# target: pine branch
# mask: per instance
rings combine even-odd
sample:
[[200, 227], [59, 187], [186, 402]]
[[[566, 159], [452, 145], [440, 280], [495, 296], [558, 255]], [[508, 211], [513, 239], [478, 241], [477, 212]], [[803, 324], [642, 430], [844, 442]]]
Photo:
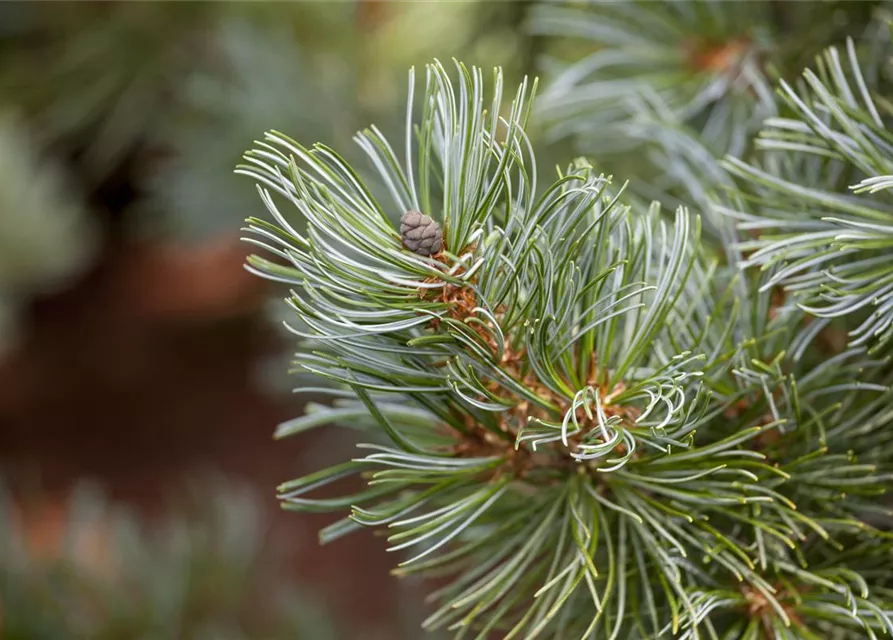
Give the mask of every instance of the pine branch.
[[797, 11], [791, 3], [718, 2], [713, 0], [688, 0], [669, 2], [541, 2], [533, 13], [530, 30], [546, 39], [556, 57], [543, 64], [550, 79], [537, 110], [553, 139], [569, 139], [578, 152], [593, 156], [607, 172], [633, 177], [632, 191], [643, 198], [692, 207], [703, 214], [707, 235], [727, 245], [731, 242], [728, 219], [716, 213], [716, 204], [734, 181], [717, 159], [725, 155], [742, 158], [752, 150], [752, 139], [764, 119], [778, 113], [772, 90], [776, 78], [801, 70], [805, 55], [838, 41], [845, 34], [866, 34], [866, 40], [877, 42], [873, 17], [879, 8], [872, 3], [821, 3], [811, 12]]
[[[785, 357], [800, 313], [778, 308], [760, 278], [737, 272], [737, 264], [699, 244], [699, 222], [682, 209], [665, 222], [657, 205], [643, 208], [585, 162], [575, 162], [546, 189], [537, 189], [536, 161], [525, 131], [532, 94], [524, 82], [509, 107], [501, 106], [502, 80], [497, 70], [486, 110], [481, 70], [456, 64], [456, 81], [439, 62], [428, 66], [420, 117], [415, 117], [413, 75], [401, 155], [374, 127], [356, 136], [384, 188], [369, 185], [332, 149], [319, 145], [309, 148], [273, 131], [249, 153], [238, 171], [254, 179], [274, 223], [250, 219], [249, 239], [273, 256], [250, 258], [249, 270], [299, 288], [288, 300], [301, 324], [293, 330], [305, 341], [297, 364], [332, 383], [335, 402], [279, 427], [280, 437], [335, 422], [358, 427], [374, 442], [360, 446], [365, 455], [282, 485], [278, 490], [286, 508], [310, 512], [352, 510], [320, 534], [327, 543], [364, 526], [387, 527], [390, 551], [410, 553], [395, 572], [449, 577], [425, 626], [453, 630], [457, 637], [560, 637], [653, 638], [665, 633], [717, 638], [717, 630], [786, 628], [801, 624], [842, 635], [853, 629], [880, 631], [891, 623], [883, 580], [859, 591], [857, 607], [841, 585], [850, 583], [844, 566], [833, 578], [805, 563], [807, 554], [830, 554], [844, 536], [880, 540], [880, 532], [865, 523], [872, 499], [888, 485], [886, 447], [874, 463], [861, 463], [846, 442], [866, 442], [886, 427], [886, 417], [862, 424], [836, 394], [856, 392], [873, 401], [887, 393], [885, 385], [852, 383], [853, 372], [882, 366], [855, 349], [823, 367]], [[443, 249], [431, 256], [413, 252], [391, 221], [410, 210], [431, 218], [442, 230]], [[312, 498], [316, 490], [356, 474], [367, 482], [357, 493], [330, 498]], [[288, 204], [306, 218], [307, 232], [297, 233], [282, 210]], [[833, 596], [826, 606], [811, 598], [816, 583]], [[730, 621], [712, 610], [740, 612]], [[720, 608], [713, 593], [726, 594]]]
[[553, 2], [541, 4], [531, 21], [533, 31], [540, 35], [583, 38], [593, 52], [556, 74], [541, 103], [557, 135], [573, 134], [594, 153], [604, 152], [606, 145], [643, 145], [649, 138], [641, 137], [628, 138], [612, 126], [629, 118], [631, 105], [639, 102], [643, 94], [651, 93], [666, 107], [671, 121], [696, 124], [714, 151], [721, 150], [737, 155], [747, 147], [749, 132], [755, 130], [763, 116], [773, 113], [772, 90], [761, 59], [771, 43], [771, 6], [767, 4], [689, 1], [666, 3], [586, 3], [581, 6]]
[[859, 68], [854, 45], [850, 39], [845, 60], [833, 47], [817, 60], [817, 71], [805, 70], [800, 90], [782, 82], [780, 96], [791, 112], [791, 117], [769, 119], [758, 143], [764, 158], [764, 165], [748, 164], [730, 157], [726, 166], [749, 188], [740, 207], [724, 211], [739, 220], [739, 228], [759, 234], [757, 238], [740, 243], [741, 249], [750, 253], [744, 265], [774, 270], [765, 287], [783, 285], [801, 308], [820, 319], [818, 326], [825, 326], [833, 318], [852, 317], [858, 324], [849, 332], [852, 346], [885, 344], [893, 333], [893, 272], [885, 265], [893, 234], [893, 205], [885, 188], [892, 169], [893, 137], [887, 128], [890, 115], [883, 104], [875, 100]]

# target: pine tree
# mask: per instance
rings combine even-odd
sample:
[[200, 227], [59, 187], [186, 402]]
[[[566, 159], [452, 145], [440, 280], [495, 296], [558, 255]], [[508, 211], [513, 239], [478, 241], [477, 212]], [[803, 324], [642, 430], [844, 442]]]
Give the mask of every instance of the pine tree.
[[[303, 389], [333, 397], [277, 429], [280, 438], [334, 422], [363, 432], [360, 456], [278, 487], [285, 509], [350, 513], [321, 531], [322, 543], [332, 542], [362, 527], [378, 527], [401, 558], [394, 574], [434, 576], [442, 581], [425, 628], [451, 630], [457, 638], [724, 638], [857, 639], [893, 635], [893, 557], [890, 510], [885, 500], [893, 457], [889, 349], [893, 311], [893, 276], [887, 262], [893, 218], [889, 204], [892, 104], [885, 100], [887, 53], [869, 19], [856, 22], [861, 38], [824, 51], [799, 82], [769, 68], [778, 48], [739, 68], [749, 81], [741, 94], [716, 90], [708, 67], [689, 83], [665, 69], [648, 74], [649, 60], [679, 61], [659, 46], [642, 53], [631, 23], [670, 30], [679, 15], [703, 32], [707, 11], [742, 62], [751, 49], [729, 37], [729, 29], [777, 23], [770, 4], [627, 3], [589, 8], [544, 6], [539, 30], [560, 35], [573, 28], [601, 38], [590, 72], [615, 64], [586, 108], [558, 114], [556, 105], [582, 106], [570, 76], [555, 76], [538, 107], [584, 149], [595, 142], [629, 142], [600, 149], [609, 166], [621, 153], [651, 159], [629, 185], [580, 158], [543, 180], [529, 134], [536, 84], [525, 80], [506, 102], [499, 69], [488, 84], [481, 68], [430, 63], [420, 91], [411, 72], [405, 129], [398, 147], [373, 126], [355, 137], [377, 175], [368, 180], [329, 146], [306, 146], [273, 130], [247, 154], [238, 172], [253, 178], [272, 220], [250, 218], [248, 239], [267, 254], [250, 258], [248, 269], [291, 287], [292, 330], [302, 343], [295, 365], [329, 384]], [[355, 475], [363, 488], [332, 498], [325, 488]], [[818, 49], [847, 32], [813, 29]], [[641, 132], [641, 105], [653, 107]], [[617, 101], [605, 87], [623, 89]]]

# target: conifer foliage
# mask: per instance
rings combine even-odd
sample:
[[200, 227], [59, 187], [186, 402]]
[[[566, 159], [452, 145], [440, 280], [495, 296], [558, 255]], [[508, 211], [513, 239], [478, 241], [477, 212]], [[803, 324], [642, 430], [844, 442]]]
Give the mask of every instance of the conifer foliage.
[[[458, 638], [877, 638], [893, 634], [893, 553], [886, 502], [893, 451], [887, 346], [893, 323], [893, 279], [887, 259], [891, 245], [889, 105], [861, 72], [856, 43], [844, 42], [845, 54], [829, 48], [800, 82], [781, 83], [777, 100], [760, 78], [759, 101], [770, 115], [752, 153], [749, 126], [763, 112], [718, 102], [724, 132], [748, 138], [740, 146], [720, 144], [692, 207], [649, 204], [585, 160], [575, 159], [551, 177], [542, 177], [528, 133], [536, 84], [525, 81], [508, 98], [498, 69], [487, 82], [482, 69], [430, 63], [420, 83], [411, 72], [405, 132], [396, 143], [372, 126], [355, 137], [375, 175], [369, 179], [326, 145], [307, 147], [273, 130], [248, 153], [238, 171], [254, 179], [270, 217], [249, 219], [247, 239], [265, 251], [249, 260], [248, 269], [294, 288], [288, 299], [301, 347], [295, 364], [329, 383], [311, 390], [333, 398], [278, 428], [278, 438], [333, 423], [362, 430], [366, 441], [353, 459], [280, 486], [286, 509], [348, 513], [321, 532], [327, 543], [363, 527], [379, 527], [398, 556], [397, 575], [416, 573], [444, 579], [425, 627], [449, 629]], [[441, 239], [438, 252], [416, 251], [397, 222], [407, 214]], [[711, 117], [685, 123], [690, 141], [701, 144]], [[659, 100], [674, 105], [698, 88], [681, 82]], [[332, 497], [331, 484], [359, 475], [361, 489]], [[612, 128], [614, 103], [590, 116]], [[621, 60], [609, 38], [602, 43], [602, 61]], [[679, 118], [657, 119], [653, 126], [678, 131]], [[662, 13], [638, 6], [656, 25]], [[701, 234], [702, 217], [717, 233]]]

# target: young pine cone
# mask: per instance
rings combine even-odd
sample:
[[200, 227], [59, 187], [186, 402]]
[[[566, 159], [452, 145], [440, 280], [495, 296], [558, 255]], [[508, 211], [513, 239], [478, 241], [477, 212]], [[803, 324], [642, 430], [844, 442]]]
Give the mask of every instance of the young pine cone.
[[400, 227], [401, 237], [406, 248], [420, 255], [429, 256], [439, 253], [442, 247], [442, 231], [438, 223], [428, 216], [418, 211], [408, 211], [401, 216]]

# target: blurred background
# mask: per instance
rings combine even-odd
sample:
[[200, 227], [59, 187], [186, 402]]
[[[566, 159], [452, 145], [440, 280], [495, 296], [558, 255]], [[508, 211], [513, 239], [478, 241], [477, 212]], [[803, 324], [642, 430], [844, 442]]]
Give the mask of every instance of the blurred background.
[[0, 3], [0, 571], [0, 638], [15, 638], [403, 639], [419, 638], [424, 596], [417, 586], [393, 580], [383, 542], [366, 533], [320, 548], [316, 532], [335, 516], [308, 517], [279, 511], [275, 485], [353, 454], [354, 436], [329, 429], [281, 442], [271, 440], [276, 424], [300, 414], [306, 398], [289, 394], [296, 381], [286, 373], [293, 345], [278, 328], [284, 294], [241, 269], [247, 246], [238, 241], [243, 218], [263, 212], [251, 181], [232, 174], [241, 154], [267, 129], [276, 128], [307, 144], [324, 141], [351, 158], [353, 133], [370, 123], [401, 136], [408, 67], [437, 57], [506, 68], [509, 86], [532, 65], [535, 52], [520, 28], [529, 6], [512, 2], [360, 2], [231, 3], [142, 2]]
[[[407, 70], [436, 58], [504, 69], [507, 89], [529, 73], [548, 77], [540, 103], [545, 131], [532, 130], [543, 168], [566, 163], [575, 152], [594, 156], [605, 170], [636, 179], [629, 195], [697, 206], [705, 201], [704, 187], [727, 183], [715, 156], [744, 153], [763, 116], [774, 112], [769, 74], [796, 75], [818, 50], [853, 33], [871, 48], [886, 34], [887, 2], [786, 3], [782, 2], [625, 2], [581, 9], [575, 0], [539, 7], [530, 2], [345, 0], [326, 2], [0, 2], [0, 639], [418, 640], [427, 586], [394, 579], [384, 541], [366, 531], [321, 548], [316, 532], [338, 516], [282, 513], [275, 498], [276, 485], [352, 456], [355, 434], [326, 428], [274, 443], [275, 425], [301, 414], [310, 397], [289, 393], [301, 382], [288, 374], [294, 343], [281, 329], [284, 292], [245, 272], [239, 227], [247, 216], [265, 214], [250, 180], [232, 174], [243, 152], [268, 129], [277, 129], [304, 143], [323, 142], [364, 167], [351, 137], [369, 123], [402, 141]], [[592, 64], [605, 48], [616, 66]], [[660, 37], [641, 38], [642, 17]], [[603, 12], [615, 12], [611, 29], [604, 28]]]

